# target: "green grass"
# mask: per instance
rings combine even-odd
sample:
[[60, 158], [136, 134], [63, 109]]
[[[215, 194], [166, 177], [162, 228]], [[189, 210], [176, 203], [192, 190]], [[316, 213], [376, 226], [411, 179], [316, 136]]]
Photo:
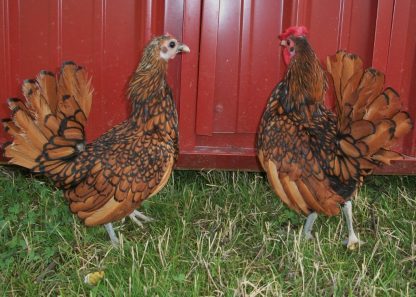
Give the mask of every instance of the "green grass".
[[[141, 210], [156, 220], [140, 229], [129, 220], [115, 224], [121, 235], [121, 249], [112, 248], [104, 227], [86, 228], [69, 211], [60, 191], [56, 190], [43, 180], [22, 175], [19, 170], [2, 168], [0, 172], [0, 292], [5, 296], [268, 296], [416, 296], [416, 177], [370, 177], [362, 188], [354, 205], [355, 225], [360, 237], [366, 242], [358, 251], [349, 251], [340, 243], [346, 236], [344, 221], [340, 216], [331, 218], [319, 217], [315, 225], [316, 239], [310, 242], [302, 240], [300, 234], [304, 218], [287, 209], [271, 192], [262, 173], [176, 171], [169, 183], [160, 194], [145, 202]], [[105, 277], [96, 287], [84, 284], [83, 279], [87, 273], [105, 270]]]

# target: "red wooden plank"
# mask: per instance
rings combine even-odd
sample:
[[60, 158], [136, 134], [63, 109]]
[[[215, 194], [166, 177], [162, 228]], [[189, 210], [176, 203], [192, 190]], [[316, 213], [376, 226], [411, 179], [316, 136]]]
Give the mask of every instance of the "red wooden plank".
[[106, 125], [107, 120], [103, 115], [105, 107], [105, 95], [102, 90], [102, 65], [104, 50], [104, 26], [105, 0], [92, 0], [84, 1], [82, 6], [75, 0], [62, 1], [61, 9], [58, 13], [59, 17], [59, 25], [57, 34], [59, 35], [60, 51], [61, 60], [66, 61], [71, 60], [85, 67], [92, 78], [92, 85], [94, 89], [92, 108], [90, 113], [86, 130], [88, 140], [92, 140], [96, 138], [110, 127]]
[[344, 0], [341, 5], [340, 18], [341, 18], [340, 25], [339, 40], [338, 49], [346, 49], [360, 56], [363, 60], [365, 67], [370, 67], [372, 64], [374, 37], [377, 15], [377, 2], [373, 1], [360, 1]]
[[19, 12], [19, 5], [18, 1], [8, 1], [8, 17], [9, 23], [8, 38], [7, 42], [9, 43], [9, 49], [10, 67], [9, 71], [10, 79], [10, 92], [6, 97], [15, 97], [20, 96], [21, 92], [19, 86], [21, 82], [19, 75], [20, 56], [19, 37], [20, 33], [19, 28], [19, 19], [20, 21]]
[[350, 35], [351, 31], [350, 30], [352, 22], [352, 12], [353, 0], [344, 0], [341, 2], [340, 11], [340, 20], [338, 28], [339, 32], [338, 35], [338, 39], [337, 46], [338, 44], [338, 49], [345, 49], [349, 47], [350, 41]]
[[144, 40], [146, 41], [150, 40], [153, 36], [163, 34], [164, 25], [165, 7], [165, 0], [145, 0], [144, 11], [139, 11], [141, 16], [145, 16], [144, 21], [145, 26], [142, 29], [144, 33]]
[[[10, 55], [9, 28], [9, 14], [8, 1], [0, 1], [0, 15], [1, 17], [0, 22], [1, 26], [0, 31], [0, 100], [3, 100], [7, 98], [11, 92], [11, 81], [10, 70], [11, 66]], [[0, 117], [5, 118], [11, 116], [5, 102], [0, 102]], [[0, 141], [4, 142], [6, 139], [2, 132], [0, 135]]]
[[386, 72], [390, 45], [391, 33], [391, 28], [393, 13], [394, 4], [394, 0], [382, 0], [378, 2], [377, 15], [374, 44], [373, 59], [372, 66], [383, 72]]
[[238, 95], [237, 133], [256, 133], [258, 128], [260, 118], [272, 90], [284, 73], [279, 71], [279, 66], [282, 62], [278, 36], [282, 30], [281, 24], [283, 7], [281, 1], [269, 0], [262, 1], [260, 6], [258, 2], [244, 1], [242, 22], [240, 68], [239, 72]]
[[218, 41], [216, 58], [214, 104], [214, 115], [213, 128], [215, 132], [226, 133], [234, 133], [236, 130], [236, 126], [238, 94], [238, 84], [240, 57], [241, 5], [241, 1], [220, 1], [218, 36]]
[[196, 104], [198, 80], [198, 72], [200, 36], [200, 27], [201, 5], [200, 1], [184, 0], [184, 7], [183, 34], [183, 41], [190, 47], [191, 51], [189, 54], [183, 56], [182, 59], [180, 95], [179, 120], [180, 141], [179, 139], [180, 153], [190, 151], [194, 148], [196, 139], [196, 118], [197, 111]]
[[341, 48], [345, 48], [359, 55], [363, 59], [365, 67], [370, 67], [372, 64], [374, 39], [375, 37], [374, 33], [375, 31], [377, 16], [377, 1], [356, 1], [346, 0], [343, 2], [353, 2], [350, 8], [351, 20], [349, 26], [348, 43], [344, 47], [341, 43]]
[[375, 174], [383, 175], [386, 174], [393, 174], [412, 175], [416, 175], [416, 168], [415, 163], [416, 165], [416, 161], [413, 157], [413, 159], [409, 159], [400, 161], [394, 161], [392, 162], [392, 166], [386, 166], [375, 171]]
[[[187, 45], [187, 41], [183, 39], [183, 32], [184, 4], [184, 0], [179, 0], [173, 1], [165, 0], [165, 11], [169, 13], [164, 13], [164, 33], [170, 33], [183, 42]], [[169, 62], [168, 73], [168, 82], [172, 89], [174, 100], [175, 100], [177, 109], [180, 110], [180, 95], [181, 73], [182, 59], [184, 55], [179, 55], [174, 59]]]
[[191, 152], [187, 152], [181, 153], [178, 160], [176, 164], [176, 169], [207, 169], [236, 170], [240, 170], [259, 171], [260, 167], [258, 160], [254, 155], [243, 152], [239, 154], [235, 154], [235, 152], [227, 153], [221, 150], [220, 152], [209, 149], [207, 150], [196, 150]]
[[216, 0], [212, 1], [203, 1], [203, 14], [201, 24], [201, 29], [203, 33], [200, 38], [200, 63], [199, 67], [204, 70], [199, 73], [198, 84], [197, 106], [196, 133], [200, 135], [211, 135], [213, 131], [214, 103], [215, 91], [216, 68], [217, 62], [217, 52], [219, 12], [220, 0]]
[[[211, 147], [217, 151], [221, 148], [226, 151], [231, 147], [238, 152], [242, 148], [248, 147], [252, 149], [254, 145], [255, 134], [260, 116], [263, 111], [265, 103], [272, 89], [278, 80], [278, 68], [273, 63], [279, 64], [280, 48], [278, 44], [277, 36], [281, 31], [280, 27], [281, 19], [276, 18], [276, 14], [281, 15], [281, 5], [275, 1], [268, 1], [258, 5], [254, 5], [249, 1], [244, 1], [244, 6], [240, 7], [238, 3], [231, 4], [223, 7], [224, 13], [235, 26], [223, 26], [218, 30], [225, 31], [223, 41], [218, 43], [216, 59], [224, 61], [218, 64], [215, 75], [215, 100], [213, 106], [199, 109], [196, 117], [197, 121], [203, 123], [208, 114], [214, 110], [214, 127], [223, 127], [219, 129], [214, 129], [214, 133], [209, 138], [202, 135], [196, 137], [195, 149], [206, 146]], [[202, 67], [203, 58], [201, 53], [200, 68], [200, 76], [205, 75], [206, 69]], [[202, 105], [198, 97], [198, 108]]]
[[338, 48], [338, 36], [340, 24], [341, 1], [326, 0], [316, 1], [299, 0], [299, 10], [297, 18], [297, 24], [302, 25], [306, 25], [309, 30], [309, 40], [312, 46], [318, 54], [322, 61], [329, 55], [335, 53]]
[[[403, 75], [402, 84], [400, 90], [401, 95], [406, 101], [408, 110], [414, 121], [416, 124], [416, 84], [414, 83], [416, 75], [416, 38], [415, 40], [416, 32], [416, 18], [413, 16], [416, 16], [416, 1], [411, 1], [409, 12], [410, 17], [408, 25], [408, 35], [404, 37], [406, 41], [407, 46], [406, 47], [407, 50], [403, 59], [407, 62], [403, 66], [402, 77]], [[416, 156], [416, 128], [414, 128], [412, 132], [409, 136], [404, 139], [403, 146], [404, 152], [412, 156]], [[416, 161], [415, 163], [415, 169], [416, 167]]]
[[[102, 32], [102, 45], [103, 53], [101, 57], [100, 65], [101, 69], [100, 74], [102, 82], [101, 91], [105, 105], [101, 115], [106, 121], [106, 126], [111, 127], [127, 118], [130, 113], [130, 103], [126, 97], [126, 90], [131, 74], [136, 68], [140, 55], [141, 49], [136, 39], [137, 29], [135, 18], [136, 13], [134, 0], [124, 0], [122, 6], [118, 0], [108, 0], [103, 3], [103, 16], [101, 32]], [[121, 35], [120, 32], [126, 32]]]
[[[185, 153], [181, 154], [176, 164], [176, 169], [201, 169], [208, 170], [212, 169], [223, 170], [231, 170], [258, 171], [262, 171], [262, 170], [257, 157], [251, 153], [243, 152], [239, 154], [222, 152], [220, 153], [210, 150], [198, 150], [191, 153]], [[416, 173], [415, 159], [405, 159], [407, 160], [393, 161], [391, 166], [385, 166], [374, 171], [374, 175], [383, 175], [398, 174], [415, 175]]]
[[246, 149], [248, 148], [254, 151], [256, 135], [253, 133], [244, 133], [240, 134], [234, 133], [219, 133], [214, 135], [216, 137], [206, 136], [199, 136], [198, 139], [196, 148], [201, 147], [212, 147], [217, 150], [222, 147], [222, 149], [229, 152], [231, 147], [233, 149], [237, 152], [241, 149]]
[[[18, 42], [17, 46], [19, 47], [19, 63], [17, 67], [19, 78], [33, 78], [42, 69], [46, 67], [48, 68], [52, 67], [51, 63], [55, 63], [55, 59], [54, 50], [56, 45], [50, 42], [50, 37], [55, 34], [53, 23], [51, 27], [52, 14], [56, 14], [56, 11], [52, 11], [51, 2], [49, 1], [43, 1], [29, 0], [27, 1], [19, 1], [19, 17], [18, 21], [19, 23]], [[43, 15], [43, 17], [38, 16]], [[58, 65], [53, 65], [55, 67]]]
[[[414, 37], [416, 36], [416, 22], [415, 18], [416, 12], [416, 6], [415, 1], [407, 0], [395, 1], [392, 25], [392, 32], [388, 60], [386, 74], [386, 82], [399, 92], [404, 106], [408, 107], [414, 120], [416, 116], [416, 104], [414, 99], [416, 95], [414, 87], [414, 81], [416, 73], [415, 64], [416, 66], [416, 59], [415, 55], [416, 49], [416, 42]], [[410, 135], [401, 141], [399, 147], [405, 154], [416, 155], [416, 132], [414, 128], [412, 138]]]

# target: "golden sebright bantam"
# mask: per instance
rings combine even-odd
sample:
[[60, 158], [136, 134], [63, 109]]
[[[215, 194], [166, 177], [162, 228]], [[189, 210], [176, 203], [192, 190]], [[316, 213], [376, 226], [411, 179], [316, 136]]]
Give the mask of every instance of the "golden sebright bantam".
[[273, 90], [261, 120], [257, 142], [258, 157], [274, 191], [287, 206], [296, 211], [308, 215], [304, 229], [305, 237], [312, 238], [312, 227], [318, 213], [330, 216], [338, 214], [341, 205], [346, 218], [349, 235], [345, 243], [349, 249], [355, 249], [359, 241], [353, 229], [351, 200], [366, 175], [370, 174], [378, 166], [390, 164], [391, 160], [403, 159], [401, 155], [390, 149], [396, 141], [412, 130], [412, 123], [408, 113], [402, 110], [398, 93], [391, 88], [384, 89], [384, 74], [372, 68], [364, 70], [362, 60], [356, 55], [340, 51], [328, 59], [327, 68], [332, 78], [336, 96], [336, 109], [334, 113], [325, 107], [323, 100], [328, 87], [326, 74], [306, 37], [306, 27], [291, 27], [279, 36], [283, 50], [283, 56], [288, 67], [283, 79]]
[[13, 142], [4, 146], [5, 156], [9, 159], [9, 163], [24, 166], [33, 172], [46, 175], [58, 188], [62, 189], [72, 211], [88, 226], [105, 225], [113, 244], [120, 242], [113, 229], [112, 222], [128, 216], [139, 225], [148, 218], [136, 210], [144, 200], [154, 195], [161, 190], [168, 180], [178, 153], [178, 118], [171, 90], [166, 80], [167, 62], [181, 52], [190, 52], [189, 48], [170, 35], [163, 35], [152, 39], [145, 48], [140, 62], [130, 81], [128, 88], [128, 96], [133, 108], [128, 119], [114, 127], [91, 143], [86, 144], [85, 129], [92, 102], [92, 94], [91, 81], [87, 76], [84, 69], [72, 62], [64, 63], [58, 76], [43, 70], [35, 80], [28, 80], [23, 83], [22, 89], [27, 101], [24, 103], [18, 99], [9, 99], [8, 103], [12, 111], [12, 119], [2, 121], [6, 130], [13, 138]]

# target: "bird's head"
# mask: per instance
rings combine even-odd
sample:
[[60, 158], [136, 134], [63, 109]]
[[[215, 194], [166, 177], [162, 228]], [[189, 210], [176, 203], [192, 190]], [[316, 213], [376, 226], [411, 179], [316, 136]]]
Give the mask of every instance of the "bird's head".
[[302, 50], [307, 43], [306, 36], [309, 32], [305, 26], [294, 26], [287, 28], [284, 32], [279, 35], [280, 43], [283, 47], [283, 55], [285, 63], [288, 65], [293, 57]]
[[180, 42], [173, 36], [167, 33], [167, 34], [155, 37], [150, 42], [146, 49], [146, 51], [154, 57], [158, 59], [162, 59], [167, 62], [171, 59], [175, 58], [176, 54], [184, 52], [189, 53], [190, 51], [188, 46]]
[[[190, 51], [188, 46], [180, 42], [173, 36], [169, 34], [153, 37], [144, 49], [141, 60], [131, 78], [128, 89], [128, 95], [134, 102], [138, 102], [142, 99], [149, 98], [150, 94], [160, 91], [166, 82], [167, 68], [169, 60], [175, 58], [176, 54], [184, 52], [189, 53]], [[134, 111], [137, 107], [133, 107]]]

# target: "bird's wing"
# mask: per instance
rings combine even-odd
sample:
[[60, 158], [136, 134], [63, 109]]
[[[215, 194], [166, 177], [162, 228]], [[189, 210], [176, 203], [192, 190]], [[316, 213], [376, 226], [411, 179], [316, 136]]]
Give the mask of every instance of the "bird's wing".
[[[330, 215], [336, 215], [339, 211], [338, 204], [344, 202], [343, 198], [334, 191], [327, 176], [325, 165], [320, 160], [319, 153], [323, 159], [332, 159], [334, 155], [333, 138], [333, 133], [322, 134], [320, 138], [320, 150], [314, 150], [311, 145], [313, 137], [305, 126], [300, 122], [289, 117], [278, 104], [278, 98], [269, 102], [269, 116], [266, 112], [263, 118], [259, 135], [258, 155], [261, 163], [275, 192], [282, 200], [287, 205], [298, 212], [309, 214], [312, 210]], [[272, 113], [280, 113], [278, 116]]]
[[88, 177], [73, 189], [66, 191], [65, 196], [70, 202], [71, 211], [77, 214], [80, 218], [85, 220], [85, 225], [93, 225], [102, 224], [120, 219], [130, 214], [142, 201], [158, 192], [167, 182], [174, 164], [174, 154], [173, 149], [157, 139], [157, 134], [149, 135], [144, 134], [139, 137], [132, 131], [127, 129], [126, 133], [118, 133], [109, 144], [110, 137], [103, 137], [99, 143], [89, 147], [89, 153], [86, 158], [79, 166], [87, 166], [91, 168]]

